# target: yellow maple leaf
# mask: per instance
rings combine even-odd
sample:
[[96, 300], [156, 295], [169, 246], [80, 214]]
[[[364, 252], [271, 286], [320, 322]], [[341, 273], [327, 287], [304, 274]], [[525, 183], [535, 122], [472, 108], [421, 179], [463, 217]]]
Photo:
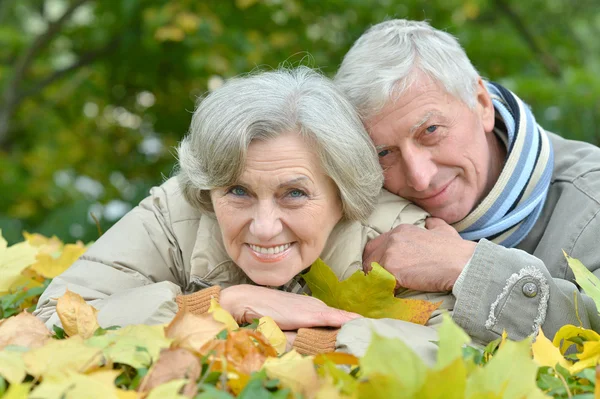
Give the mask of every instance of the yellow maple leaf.
[[294, 350], [286, 353], [282, 356], [278, 358], [274, 357], [270, 357], [265, 360], [263, 367], [268, 377], [272, 379], [278, 379], [283, 387], [290, 388], [292, 392], [300, 393], [309, 397], [318, 389], [318, 376], [313, 363], [313, 357], [309, 356], [303, 356]]
[[40, 385], [36, 386], [31, 393], [31, 397], [35, 398], [54, 399], [71, 398], [108, 399], [117, 399], [118, 397], [113, 382], [120, 372], [115, 370], [105, 370], [88, 375], [72, 372], [60, 377], [45, 378]]
[[23, 356], [27, 372], [34, 377], [42, 377], [46, 378], [51, 377], [59, 378], [60, 376], [75, 372], [85, 372], [93, 369], [99, 366], [102, 362], [103, 358], [101, 350], [86, 345], [80, 335], [63, 340], [51, 340], [42, 347], [28, 351]]
[[586, 341], [600, 341], [600, 334], [596, 333], [595, 331], [572, 325], [566, 325], [561, 327], [555, 335], [553, 341], [553, 345], [560, 348], [560, 352], [564, 355], [568, 348], [574, 344], [575, 344], [578, 352], [583, 351], [583, 345], [579, 343], [581, 340]]
[[18, 243], [8, 247], [7, 241], [3, 238], [1, 228], [0, 230], [0, 295], [7, 294], [13, 285], [20, 277], [22, 271], [35, 262], [38, 250], [26, 241]]
[[213, 316], [214, 320], [223, 323], [226, 327], [228, 331], [233, 331], [239, 328], [238, 324], [233, 317], [227, 310], [223, 309], [215, 299], [211, 298], [210, 306], [207, 312]]
[[393, 275], [378, 264], [374, 262], [368, 275], [359, 270], [346, 279], [340, 282], [332, 271], [321, 259], [317, 259], [312, 265], [309, 272], [302, 276], [311, 290], [313, 296], [325, 302], [328, 306], [357, 313], [365, 317], [374, 318], [391, 318], [408, 321], [422, 325], [426, 324], [432, 313], [440, 306], [441, 302], [435, 303], [423, 300], [406, 299], [396, 298], [394, 292], [396, 281]]
[[374, 395], [371, 397], [392, 397], [395, 392], [402, 392], [405, 397], [413, 397], [422, 387], [425, 381], [427, 368], [423, 360], [400, 339], [384, 337], [373, 331], [371, 342], [365, 354], [360, 360], [360, 365], [362, 376], [367, 378], [367, 382], [358, 385], [358, 392], [367, 395]]
[[28, 383], [11, 384], [6, 392], [2, 397], [4, 399], [25, 399], [29, 396], [29, 391], [33, 383]]
[[575, 363], [567, 369], [573, 374], [576, 374], [585, 369], [589, 367], [594, 367], [599, 364], [600, 358], [600, 341], [589, 341], [583, 343], [583, 349], [581, 353], [577, 353], [576, 355], [579, 361]]
[[287, 338], [283, 332], [271, 317], [268, 316], [260, 317], [256, 331], [262, 333], [276, 350], [279, 355], [285, 352], [287, 344]]
[[23, 234], [25, 240], [38, 249], [38, 253], [50, 254], [52, 255], [59, 254], [62, 249], [64, 245], [63, 243], [57, 236], [47, 237], [38, 233], [31, 234], [25, 231]]
[[25, 366], [24, 362], [22, 358], [22, 352], [18, 351], [9, 351], [5, 350], [0, 352], [0, 376], [2, 377], [12, 385], [21, 383], [26, 375]]
[[58, 256], [54, 256], [47, 253], [41, 253], [37, 255], [36, 262], [29, 268], [45, 278], [53, 278], [59, 275], [70, 267], [87, 249], [82, 243], [77, 244], [66, 244]]
[[573, 272], [577, 283], [583, 290], [595, 303], [598, 310], [600, 311], [600, 279], [599, 279], [577, 259], [570, 257], [563, 249], [563, 253], [569, 266]]
[[159, 386], [153, 389], [146, 397], [146, 399], [188, 399], [187, 396], [180, 394], [179, 393], [182, 387], [189, 381], [185, 379], [177, 379], [166, 383]]
[[567, 369], [572, 364], [564, 358], [560, 351], [544, 334], [541, 327], [535, 341], [532, 345], [532, 349], [534, 360], [541, 366], [546, 366], [556, 368], [557, 364]]
[[78, 294], [67, 290], [63, 296], [58, 299], [56, 307], [56, 311], [64, 329], [65, 333], [69, 336], [79, 335], [85, 339], [91, 337], [99, 327], [97, 319], [97, 314], [98, 310], [85, 302], [83, 298]]
[[[92, 337], [86, 340], [86, 345], [101, 349], [106, 359], [116, 363], [126, 364], [134, 368], [148, 367], [157, 361], [161, 350], [170, 346], [171, 339], [164, 337], [164, 326], [160, 325], [130, 325], [123, 328], [112, 331], [108, 331], [102, 335]], [[143, 351], [138, 350], [140, 346], [145, 348]]]
[[536, 378], [538, 367], [530, 355], [531, 342], [529, 338], [519, 342], [508, 340], [499, 348], [497, 352], [484, 367], [475, 369], [468, 379], [465, 397], [474, 397], [489, 398], [493, 397], [506, 398], [542, 398], [546, 397], [536, 385]]

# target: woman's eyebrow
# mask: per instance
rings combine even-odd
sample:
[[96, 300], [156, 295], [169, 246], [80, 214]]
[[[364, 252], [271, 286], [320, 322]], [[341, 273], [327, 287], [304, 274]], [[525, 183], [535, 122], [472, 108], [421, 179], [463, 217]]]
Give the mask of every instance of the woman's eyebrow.
[[278, 188], [283, 188], [295, 185], [299, 183], [303, 183], [310, 180], [309, 178], [305, 176], [300, 176], [302, 177], [298, 177], [279, 184]]

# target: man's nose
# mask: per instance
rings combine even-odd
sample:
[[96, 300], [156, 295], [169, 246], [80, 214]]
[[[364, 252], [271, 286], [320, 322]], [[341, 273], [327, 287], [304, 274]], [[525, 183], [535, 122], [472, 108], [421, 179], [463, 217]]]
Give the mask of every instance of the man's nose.
[[280, 215], [276, 206], [269, 200], [259, 202], [253, 218], [250, 225], [250, 233], [259, 240], [264, 242], [269, 241], [282, 232], [283, 226]]
[[430, 185], [437, 171], [437, 166], [432, 160], [430, 152], [427, 149], [413, 148], [402, 152], [403, 165], [402, 165], [407, 185], [417, 192], [425, 191]]

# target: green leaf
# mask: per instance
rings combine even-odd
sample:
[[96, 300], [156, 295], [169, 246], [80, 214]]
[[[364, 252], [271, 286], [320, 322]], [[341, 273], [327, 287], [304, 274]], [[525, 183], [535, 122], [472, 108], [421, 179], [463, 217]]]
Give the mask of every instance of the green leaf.
[[436, 369], [440, 370], [452, 363], [457, 359], [461, 359], [463, 346], [467, 344], [471, 341], [470, 337], [456, 324], [448, 314], [444, 314], [442, 324], [439, 328], [438, 332], [439, 340], [439, 346], [437, 358]]
[[[402, 392], [409, 397], [421, 389], [425, 381], [427, 369], [423, 362], [402, 340], [383, 337], [373, 332], [372, 340], [363, 358], [360, 359], [361, 377], [366, 378], [370, 381], [377, 380], [379, 384], [385, 385], [394, 390], [388, 392], [388, 395], [397, 388], [401, 388]], [[381, 388], [367, 386], [363, 386], [361, 390], [365, 390], [378, 395], [381, 390]]]
[[591, 272], [577, 259], [570, 257], [567, 253], [563, 251], [564, 255], [567, 260], [569, 266], [574, 273], [577, 284], [584, 290], [585, 294], [592, 298], [596, 305], [597, 310], [600, 311], [600, 280]]
[[357, 313], [365, 317], [376, 318], [391, 318], [408, 321], [423, 325], [427, 322], [433, 311], [439, 307], [440, 303], [435, 304], [424, 300], [402, 299], [393, 297], [396, 281], [392, 275], [377, 263], [372, 263], [372, 269], [367, 275], [359, 270], [345, 280], [340, 282], [332, 271], [321, 259], [317, 259], [312, 265], [309, 272], [302, 276], [310, 288], [313, 296], [321, 300], [332, 307]]

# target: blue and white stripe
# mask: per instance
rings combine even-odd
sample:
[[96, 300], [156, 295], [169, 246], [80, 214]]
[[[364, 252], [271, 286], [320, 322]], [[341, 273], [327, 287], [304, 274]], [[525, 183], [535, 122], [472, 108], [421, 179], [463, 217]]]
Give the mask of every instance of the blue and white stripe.
[[514, 247], [526, 237], [538, 218], [544, 205], [551, 179], [553, 167], [553, 150], [546, 132], [537, 123], [528, 106], [512, 92], [495, 83], [486, 83], [496, 112], [496, 117], [504, 123], [506, 130], [499, 128], [497, 123], [494, 131], [507, 145], [507, 158], [499, 179], [484, 200], [464, 219], [453, 225], [464, 239], [475, 240], [486, 238], [505, 247]]

